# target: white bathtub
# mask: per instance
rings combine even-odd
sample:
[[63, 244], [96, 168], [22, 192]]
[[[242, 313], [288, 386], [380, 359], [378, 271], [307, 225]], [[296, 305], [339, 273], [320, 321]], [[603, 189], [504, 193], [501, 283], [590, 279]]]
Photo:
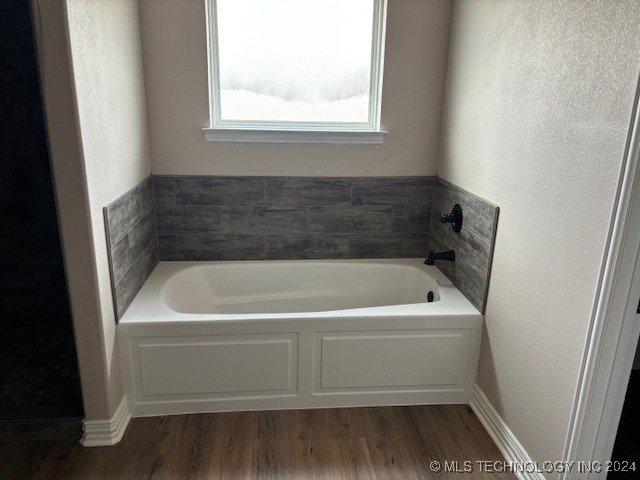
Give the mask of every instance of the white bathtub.
[[[447, 403], [467, 403], [476, 375], [483, 317], [437, 268], [424, 265], [421, 258], [385, 260], [195, 262], [163, 262], [158, 265], [120, 321], [118, 331], [125, 391], [134, 416], [241, 410]], [[433, 292], [434, 302], [427, 302], [428, 292]]]

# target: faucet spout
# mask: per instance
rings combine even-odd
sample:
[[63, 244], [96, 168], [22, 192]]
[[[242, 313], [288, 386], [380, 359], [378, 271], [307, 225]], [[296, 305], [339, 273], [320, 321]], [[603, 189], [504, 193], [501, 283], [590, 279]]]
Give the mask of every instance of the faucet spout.
[[434, 251], [429, 251], [428, 255], [423, 264], [430, 265], [434, 265], [436, 260], [440, 260], [455, 261], [455, 252], [452, 250], [436, 253], [432, 252]]

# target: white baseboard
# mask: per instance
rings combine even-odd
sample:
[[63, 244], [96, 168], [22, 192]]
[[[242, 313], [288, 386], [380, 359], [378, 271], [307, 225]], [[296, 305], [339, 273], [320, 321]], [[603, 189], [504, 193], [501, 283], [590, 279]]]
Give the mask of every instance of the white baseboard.
[[117, 444], [122, 438], [130, 422], [132, 415], [129, 409], [126, 396], [123, 396], [121, 402], [111, 418], [103, 420], [84, 420], [83, 427], [84, 432], [80, 442], [84, 447], [103, 446], [111, 446]]
[[[469, 405], [489, 434], [504, 457], [507, 462], [512, 462], [517, 465], [533, 466], [535, 463], [513, 433], [508, 427], [494, 408], [486, 396], [477, 384], [475, 384], [472, 393]], [[513, 472], [520, 480], [545, 480], [545, 477], [539, 471], [516, 471]]]

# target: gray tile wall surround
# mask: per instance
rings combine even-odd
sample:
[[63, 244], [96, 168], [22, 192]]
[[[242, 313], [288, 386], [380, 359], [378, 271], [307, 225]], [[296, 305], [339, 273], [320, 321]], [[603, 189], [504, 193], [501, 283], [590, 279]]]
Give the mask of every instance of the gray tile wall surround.
[[160, 260], [310, 259], [335, 258], [417, 257], [426, 255], [434, 177], [240, 177], [198, 176], [154, 176]]
[[150, 176], [110, 204], [104, 207], [104, 212], [114, 305], [117, 318], [120, 319], [129, 305], [159, 261], [159, 255], [153, 180]]
[[[484, 312], [499, 210], [497, 206], [439, 178], [431, 177], [239, 177], [196, 176], [151, 176], [104, 208], [115, 311], [119, 319], [160, 260], [238, 260], [424, 257], [429, 249], [436, 251], [456, 250], [456, 262], [437, 262], [438, 266], [479, 310]], [[438, 220], [440, 215], [449, 212], [455, 203], [460, 203], [464, 212], [464, 225], [459, 235]]]
[[[435, 184], [429, 242], [429, 249], [437, 252], [451, 250], [456, 252], [456, 262], [437, 261], [436, 265], [472, 303], [483, 314], [485, 309], [499, 212], [499, 207], [486, 200], [437, 177]], [[463, 227], [459, 233], [455, 233], [449, 224], [442, 224], [439, 219], [442, 214], [449, 213], [457, 202], [461, 205], [463, 212]]]

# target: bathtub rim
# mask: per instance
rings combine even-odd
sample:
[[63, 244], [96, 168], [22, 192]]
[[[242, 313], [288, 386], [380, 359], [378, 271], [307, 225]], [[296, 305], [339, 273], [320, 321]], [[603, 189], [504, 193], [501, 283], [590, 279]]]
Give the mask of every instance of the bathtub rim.
[[[157, 265], [120, 320], [118, 324], [161, 324], [173, 322], [187, 323], [217, 322], [242, 322], [262, 320], [293, 320], [355, 318], [380, 318], [392, 316], [411, 317], [440, 316], [480, 315], [480, 313], [437, 267], [425, 265], [422, 258], [395, 258], [391, 259], [346, 259], [324, 260], [264, 260], [200, 261], [162, 261]], [[345, 264], [362, 264], [399, 265], [418, 269], [430, 275], [438, 284], [440, 300], [435, 302], [393, 305], [312, 312], [270, 313], [230, 314], [210, 313], [184, 313], [173, 310], [162, 300], [162, 290], [168, 279], [179, 272], [198, 265], [213, 265], [226, 266], [232, 264], [250, 265], [255, 264], [268, 264], [283, 264], [302, 263], [306, 265], [334, 263]]]

